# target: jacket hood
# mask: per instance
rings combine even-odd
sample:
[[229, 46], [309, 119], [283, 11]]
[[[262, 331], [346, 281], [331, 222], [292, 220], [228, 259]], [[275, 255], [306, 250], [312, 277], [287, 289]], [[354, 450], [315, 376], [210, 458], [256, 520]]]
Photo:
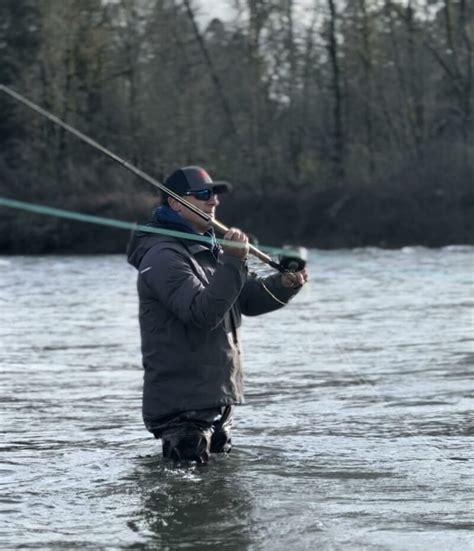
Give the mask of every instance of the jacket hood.
[[145, 254], [155, 245], [160, 242], [167, 241], [176, 241], [173, 238], [156, 234], [148, 233], [141, 231], [133, 233], [127, 246], [127, 261], [138, 270], [141, 262]]

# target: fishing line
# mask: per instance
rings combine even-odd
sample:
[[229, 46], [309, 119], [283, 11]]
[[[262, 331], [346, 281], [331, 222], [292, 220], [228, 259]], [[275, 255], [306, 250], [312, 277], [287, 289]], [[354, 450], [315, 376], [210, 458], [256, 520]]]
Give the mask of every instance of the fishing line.
[[[23, 201], [0, 197], [0, 206], [21, 210], [33, 213], [74, 220], [83, 222], [129, 230], [158, 234], [207, 243], [212, 243], [213, 239], [211, 237], [155, 227], [124, 221], [87, 214], [76, 211], [67, 210]], [[268, 253], [274, 255], [288, 255], [292, 253], [291, 248], [279, 248], [259, 245], [259, 249], [264, 250]], [[218, 238], [216, 241], [222, 245], [228, 245], [236, 247], [245, 247], [245, 244]]]
[[[159, 189], [167, 195], [173, 198], [187, 208], [204, 220], [208, 222], [213, 228], [225, 234], [229, 228], [187, 200], [182, 196], [173, 191], [151, 176], [117, 155], [82, 132], [68, 124], [52, 113], [43, 108], [7, 86], [0, 84], [0, 90], [29, 108], [75, 136], [79, 139], [113, 160], [129, 171], [148, 183]], [[280, 263], [275, 262], [265, 253], [253, 245], [249, 243], [247, 246], [250, 253], [281, 273], [288, 271], [286, 267]], [[301, 269], [304, 267], [304, 262], [299, 262]]]
[[[135, 231], [142, 231], [147, 233], [165, 235], [195, 241], [209, 243], [213, 240], [209, 237], [155, 227], [113, 219], [62, 209], [16, 200], [0, 197], [0, 206], [6, 207], [33, 213], [100, 225]], [[361, 382], [370, 388], [379, 403], [387, 403], [388, 401], [367, 377], [361, 374], [355, 367], [350, 357], [342, 348], [331, 334], [326, 334], [333, 346], [345, 361], [351, 371], [357, 378]], [[402, 420], [405, 430], [428, 447], [434, 449], [445, 459], [451, 459], [440, 448], [428, 441], [426, 437], [414, 431], [410, 426], [410, 421]], [[267, 246], [258, 247], [270, 254], [288, 254], [289, 250]], [[217, 238], [217, 242], [224, 245], [228, 244], [236, 246], [235, 242]], [[282, 301], [274, 297], [278, 302]]]

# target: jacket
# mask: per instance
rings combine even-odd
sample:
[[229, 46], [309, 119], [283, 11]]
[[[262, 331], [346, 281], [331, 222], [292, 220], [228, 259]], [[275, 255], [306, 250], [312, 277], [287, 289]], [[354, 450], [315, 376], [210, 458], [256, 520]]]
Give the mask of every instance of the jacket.
[[[199, 242], [153, 234], [134, 235], [128, 250], [128, 261], [138, 269], [137, 285], [139, 300], [139, 316], [144, 374], [143, 401], [143, 417], [146, 426], [151, 432], [160, 419], [180, 412], [243, 403], [243, 383], [241, 359], [240, 330], [242, 314], [252, 316], [272, 311], [282, 307], [264, 288], [260, 279], [249, 273], [245, 262], [219, 249], [218, 258], [209, 247]], [[279, 274], [275, 274], [265, 279], [266, 288], [285, 304], [298, 290], [282, 287]]]

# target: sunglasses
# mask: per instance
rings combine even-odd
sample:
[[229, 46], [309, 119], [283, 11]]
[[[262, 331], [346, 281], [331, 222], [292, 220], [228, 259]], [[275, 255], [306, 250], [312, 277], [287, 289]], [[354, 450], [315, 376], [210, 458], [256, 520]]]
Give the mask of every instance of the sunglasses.
[[203, 189], [199, 190], [195, 190], [189, 191], [184, 194], [187, 196], [192, 196], [201, 201], [208, 201], [215, 193], [213, 189]]

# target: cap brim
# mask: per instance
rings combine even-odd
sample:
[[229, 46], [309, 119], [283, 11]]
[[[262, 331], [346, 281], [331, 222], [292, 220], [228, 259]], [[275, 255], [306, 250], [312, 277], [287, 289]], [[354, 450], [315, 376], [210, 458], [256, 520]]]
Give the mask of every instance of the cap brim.
[[214, 181], [214, 182], [207, 184], [206, 183], [206, 187], [212, 189], [215, 193], [220, 194], [232, 191], [232, 186], [229, 182], [223, 181]]

